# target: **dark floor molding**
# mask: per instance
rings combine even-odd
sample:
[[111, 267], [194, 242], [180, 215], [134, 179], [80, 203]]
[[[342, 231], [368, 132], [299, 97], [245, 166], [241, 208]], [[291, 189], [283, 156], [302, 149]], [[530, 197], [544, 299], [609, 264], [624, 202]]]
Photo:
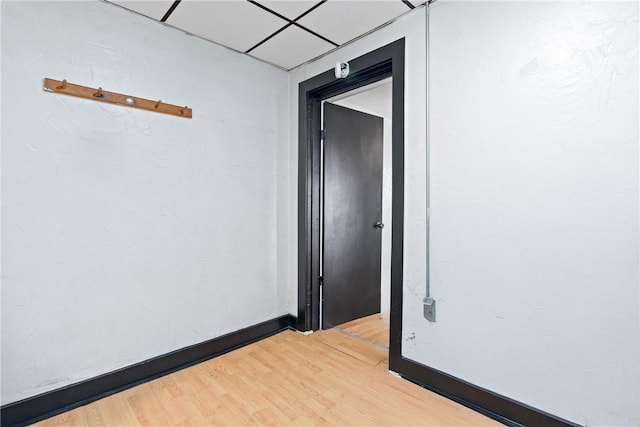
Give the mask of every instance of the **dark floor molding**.
[[[2, 427], [21, 426], [36, 422], [94, 401], [223, 354], [268, 337], [284, 330], [296, 328], [298, 321], [296, 317], [290, 314], [273, 319], [197, 344], [87, 380], [16, 402], [5, 405], [0, 408], [0, 423]], [[457, 402], [504, 424], [511, 427], [534, 426], [557, 427], [581, 427], [576, 424], [510, 399], [404, 357], [396, 358], [392, 357], [390, 361], [390, 369], [399, 373], [404, 378], [445, 397]]]
[[26, 425], [92, 402], [99, 399], [201, 362], [260, 340], [297, 325], [297, 319], [290, 314], [273, 319], [197, 344], [181, 349], [90, 379], [58, 389], [2, 406], [0, 410], [0, 422], [2, 427]]
[[511, 427], [534, 426], [557, 427], [581, 427], [579, 425], [509, 398], [495, 393], [409, 359], [403, 357], [392, 362], [390, 369], [398, 373], [404, 378], [445, 397], [457, 402], [501, 423]]

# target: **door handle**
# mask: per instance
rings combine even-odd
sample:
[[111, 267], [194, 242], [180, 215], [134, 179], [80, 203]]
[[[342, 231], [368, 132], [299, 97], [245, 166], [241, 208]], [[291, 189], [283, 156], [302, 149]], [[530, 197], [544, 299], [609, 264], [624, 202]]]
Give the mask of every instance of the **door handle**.
[[378, 229], [382, 229], [384, 228], [384, 224], [381, 222], [376, 222], [374, 225], [374, 227]]

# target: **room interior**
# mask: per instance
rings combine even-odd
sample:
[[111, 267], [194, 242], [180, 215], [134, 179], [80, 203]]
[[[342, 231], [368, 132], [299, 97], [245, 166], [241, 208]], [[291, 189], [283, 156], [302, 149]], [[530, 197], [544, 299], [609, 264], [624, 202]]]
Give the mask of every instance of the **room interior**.
[[[138, 417], [112, 422], [139, 425], [186, 423], [158, 390], [173, 390], [176, 381], [215, 377], [223, 384], [242, 377], [255, 405], [274, 387], [270, 410], [237, 401], [237, 395], [198, 385], [195, 395], [219, 405], [208, 416], [188, 421], [201, 424], [447, 425], [638, 425], [640, 421], [640, 283], [638, 2], [376, 1], [305, 0], [269, 1], [6, 1], [1, 2], [2, 283], [1, 423], [8, 426], [35, 423], [89, 424], [107, 406], [140, 402], [145, 393], [159, 398]], [[318, 79], [344, 87], [365, 73], [357, 64], [386, 65], [396, 73], [321, 100], [383, 118], [381, 314], [323, 331], [309, 320], [321, 298], [305, 301], [305, 279], [318, 284], [319, 277], [301, 277], [304, 249], [313, 245], [305, 236], [305, 156], [314, 136], [307, 132], [306, 87]], [[349, 387], [332, 392], [329, 377], [348, 378]], [[334, 67], [351, 63], [350, 76], [336, 77]], [[85, 97], [67, 96], [77, 84], [88, 88]], [[290, 387], [293, 382], [314, 383], [303, 394]], [[461, 418], [437, 418], [447, 408]], [[437, 309], [427, 316], [426, 296]], [[392, 406], [401, 402], [408, 407], [395, 413]], [[43, 91], [46, 77], [57, 82]], [[353, 375], [333, 369], [344, 365]], [[298, 393], [301, 404], [287, 400]]]

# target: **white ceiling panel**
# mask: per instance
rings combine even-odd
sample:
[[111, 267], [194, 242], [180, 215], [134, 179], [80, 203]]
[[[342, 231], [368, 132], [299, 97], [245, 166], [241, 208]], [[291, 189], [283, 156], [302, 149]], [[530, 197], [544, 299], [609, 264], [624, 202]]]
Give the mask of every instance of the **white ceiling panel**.
[[292, 20], [296, 18], [321, 1], [319, 0], [268, 0], [264, 1], [258, 1], [259, 3], [272, 10]]
[[169, 10], [173, 3], [173, 0], [146, 0], [148, 1], [140, 0], [110, 0], [110, 2], [119, 5], [128, 9], [152, 18], [160, 21], [165, 14]]
[[339, 44], [345, 43], [381, 25], [410, 10], [408, 6], [399, 0], [370, 0], [366, 1], [340, 0], [329, 0], [299, 20], [300, 24]]
[[[335, 48], [331, 42], [342, 45], [384, 24], [409, 11], [409, 6], [401, 0], [210, 0], [181, 0], [168, 18], [166, 23], [186, 32], [245, 53], [260, 43], [257, 48], [248, 53], [253, 56], [289, 70]], [[160, 21], [174, 4], [174, 0], [107, 0], [107, 1]], [[311, 9], [295, 24], [286, 27], [290, 22]], [[416, 6], [424, 3], [424, 0], [406, 0]], [[310, 30], [305, 31], [296, 24]]]
[[334, 48], [334, 46], [315, 36], [293, 25], [292, 25], [264, 43], [251, 52], [250, 55], [283, 67], [286, 69], [290, 69], [322, 54]]
[[246, 1], [209, 1], [183, 0], [170, 16], [166, 22], [171, 25], [188, 32], [240, 51], [246, 51], [288, 23], [284, 20]]

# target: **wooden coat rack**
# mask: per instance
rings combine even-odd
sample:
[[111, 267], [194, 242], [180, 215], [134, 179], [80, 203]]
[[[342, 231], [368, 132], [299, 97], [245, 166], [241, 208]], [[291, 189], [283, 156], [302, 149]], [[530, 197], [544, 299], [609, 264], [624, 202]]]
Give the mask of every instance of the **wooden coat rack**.
[[156, 101], [112, 92], [105, 91], [100, 87], [96, 89], [75, 84], [69, 83], [65, 80], [60, 81], [48, 78], [45, 78], [43, 88], [46, 91], [64, 94], [96, 101], [104, 102], [173, 115], [186, 118], [192, 118], [192, 108], [185, 107], [164, 103], [160, 100]]

